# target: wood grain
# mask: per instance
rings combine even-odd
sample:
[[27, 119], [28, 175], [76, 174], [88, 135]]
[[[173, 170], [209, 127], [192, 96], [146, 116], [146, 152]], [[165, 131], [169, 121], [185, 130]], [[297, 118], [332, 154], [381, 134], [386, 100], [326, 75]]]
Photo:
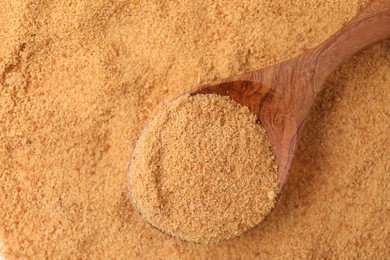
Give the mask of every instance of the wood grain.
[[239, 103], [249, 107], [250, 111], [257, 115], [260, 124], [264, 126], [269, 136], [279, 169], [279, 184], [281, 189], [286, 180], [296, 146], [297, 139], [303, 127], [306, 118], [327, 77], [343, 63], [359, 52], [377, 43], [390, 37], [390, 0], [375, 0], [339, 31], [322, 44], [304, 54], [284, 62], [262, 69], [246, 73], [242, 75], [231, 77], [201, 86], [190, 93], [195, 94], [214, 93], [229, 96]]

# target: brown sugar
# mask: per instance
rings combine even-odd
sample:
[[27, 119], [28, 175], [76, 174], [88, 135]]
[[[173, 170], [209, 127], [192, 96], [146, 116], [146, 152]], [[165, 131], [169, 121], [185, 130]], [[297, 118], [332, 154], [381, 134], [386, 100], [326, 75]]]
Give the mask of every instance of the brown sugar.
[[130, 197], [145, 220], [165, 233], [183, 240], [201, 243], [208, 243], [228, 239], [239, 235], [248, 229], [261, 222], [274, 206], [276, 200], [275, 196], [278, 192], [277, 169], [266, 132], [256, 121], [256, 116], [250, 113], [249, 109], [240, 105], [229, 98], [211, 94], [190, 96], [184, 95], [167, 104], [165, 108], [156, 114], [143, 131], [137, 142], [129, 170], [130, 190]]
[[256, 0], [207, 1], [71, 0], [54, 1], [44, 0], [0, 0], [0, 247], [3, 258], [159, 259], [390, 259], [390, 202], [390, 41], [382, 43], [353, 58], [329, 78], [305, 125], [288, 179], [278, 204], [263, 222], [235, 239], [208, 245], [186, 243], [162, 234], [145, 223], [133, 207], [128, 197], [127, 165], [138, 134], [150, 118], [157, 106], [203, 83], [257, 69], [291, 58], [321, 43], [355, 15], [370, 0], [295, 0], [260, 1]]

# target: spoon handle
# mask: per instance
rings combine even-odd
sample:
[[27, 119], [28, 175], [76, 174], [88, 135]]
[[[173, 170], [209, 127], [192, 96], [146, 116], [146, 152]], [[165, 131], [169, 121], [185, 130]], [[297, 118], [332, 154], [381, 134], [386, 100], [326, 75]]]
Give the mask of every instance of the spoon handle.
[[383, 40], [390, 38], [390, 0], [375, 0], [365, 8], [352, 20], [333, 36], [313, 50], [311, 54], [316, 58], [315, 78], [315, 82], [319, 92], [326, 78], [342, 64], [359, 52]]

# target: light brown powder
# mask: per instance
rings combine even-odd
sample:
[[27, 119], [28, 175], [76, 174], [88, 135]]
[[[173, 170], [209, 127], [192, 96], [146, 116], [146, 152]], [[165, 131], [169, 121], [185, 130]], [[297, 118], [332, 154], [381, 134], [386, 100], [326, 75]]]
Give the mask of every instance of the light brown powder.
[[150, 121], [138, 139], [129, 171], [130, 187], [130, 197], [145, 220], [163, 232], [186, 241], [208, 243], [228, 239], [239, 235], [248, 229], [261, 222], [274, 206], [278, 189], [277, 169], [266, 132], [256, 121], [256, 116], [250, 113], [249, 109], [240, 105], [229, 98], [216, 95], [184, 95], [171, 102]]
[[356, 14], [370, 0], [277, 0], [269, 1], [247, 0], [177, 0], [173, 1], [107, 0], [0, 0], [0, 221], [1, 253], [6, 259], [28, 258], [206, 259], [389, 259], [390, 224], [389, 220], [390, 204], [390, 41], [379, 44], [348, 62], [328, 80], [313, 109], [303, 131], [289, 177], [277, 206], [263, 222], [237, 238], [212, 245], [197, 245], [170, 238], [147, 225], [133, 208], [128, 198], [127, 164], [137, 136], [157, 106], [203, 83], [260, 68], [291, 58], [322, 42]]

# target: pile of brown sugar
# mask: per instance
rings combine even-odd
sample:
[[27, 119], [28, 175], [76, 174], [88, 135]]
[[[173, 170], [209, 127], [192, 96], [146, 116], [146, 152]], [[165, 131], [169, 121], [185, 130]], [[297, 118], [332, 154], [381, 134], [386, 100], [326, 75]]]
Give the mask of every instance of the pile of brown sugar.
[[186, 241], [205, 243], [215, 242], [228, 239], [239, 235], [248, 229], [261, 222], [274, 206], [278, 189], [277, 169], [266, 132], [256, 121], [256, 116], [251, 113], [248, 108], [240, 105], [228, 97], [209, 94], [192, 96], [184, 95], [168, 103], [165, 108], [158, 112], [143, 131], [137, 142], [129, 170], [130, 197], [144, 219], [163, 232]]
[[388, 259], [390, 255], [389, 189], [390, 177], [390, 41], [379, 44], [351, 60], [330, 77], [306, 123], [290, 173], [278, 204], [265, 221], [235, 239], [209, 245], [196, 245], [171, 238], [150, 227], [133, 208], [128, 197], [127, 165], [138, 134], [150, 118], [157, 105], [167, 101], [203, 83], [260, 68], [288, 59], [318, 45], [354, 16], [370, 0], [295, 0], [275, 0], [271, 1], [243, 0], [168, 1], [110, 0], [0, 0], [0, 245], [3, 258], [45, 258], [206, 259], [359, 259]]

